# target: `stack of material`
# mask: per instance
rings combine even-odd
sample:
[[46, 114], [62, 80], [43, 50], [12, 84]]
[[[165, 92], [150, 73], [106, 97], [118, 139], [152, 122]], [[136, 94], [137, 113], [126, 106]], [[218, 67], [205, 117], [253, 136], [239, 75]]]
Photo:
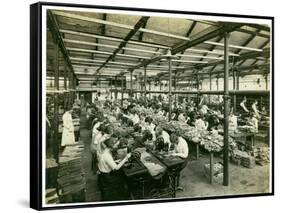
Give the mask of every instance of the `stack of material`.
[[238, 129], [242, 132], [256, 133], [256, 129], [252, 126], [246, 125], [242, 126], [239, 126]]
[[63, 195], [72, 194], [80, 191], [85, 188], [86, 183], [82, 167], [82, 154], [84, 147], [84, 145], [80, 144], [74, 144], [76, 145], [72, 145], [66, 146], [60, 158], [59, 159], [59, 166], [58, 179], [57, 179], [59, 187], [61, 193], [59, 194]]
[[47, 158], [46, 161], [46, 188], [52, 188], [56, 187], [56, 182], [58, 171], [58, 165], [55, 159], [53, 158]]
[[[220, 163], [215, 163], [214, 165], [213, 176], [213, 180], [217, 183], [222, 183], [223, 179], [223, 165]], [[204, 173], [207, 178], [210, 179], [210, 164], [205, 164], [204, 167]]]
[[231, 152], [231, 158], [234, 163], [238, 165], [241, 165], [247, 168], [253, 168], [255, 165], [255, 158], [247, 153], [247, 152], [236, 149]]
[[[210, 152], [218, 152], [222, 151], [224, 144], [224, 137], [220, 135], [219, 135], [217, 131], [210, 132], [206, 131], [205, 131], [201, 133], [200, 134], [200, 145], [204, 147], [204, 149]], [[235, 149], [233, 148], [237, 147], [236, 143], [230, 136], [229, 138], [229, 146], [230, 150]]]
[[261, 132], [260, 130], [260, 132], [256, 134], [255, 139], [255, 140], [259, 141], [266, 142], [268, 138], [268, 134], [264, 131]]
[[167, 117], [166, 117], [162, 115], [157, 115], [157, 114], [153, 116], [153, 119], [156, 124], [159, 125], [159, 124], [164, 122], [168, 122], [168, 121]]
[[59, 203], [59, 199], [57, 193], [56, 188], [50, 188], [46, 189], [46, 191], [45, 200], [46, 204], [57, 204]]
[[53, 168], [55, 168], [59, 165], [55, 162], [57, 161], [53, 158], [47, 158], [46, 161], [46, 169]]
[[261, 147], [254, 149], [254, 153], [256, 165], [257, 164], [262, 166], [269, 163], [269, 148], [267, 147]]

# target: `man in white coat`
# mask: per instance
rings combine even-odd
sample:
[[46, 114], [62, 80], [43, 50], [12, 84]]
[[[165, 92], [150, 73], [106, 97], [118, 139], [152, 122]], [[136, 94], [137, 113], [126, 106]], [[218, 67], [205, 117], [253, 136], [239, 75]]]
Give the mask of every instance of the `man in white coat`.
[[75, 143], [74, 129], [74, 126], [72, 120], [72, 109], [71, 109], [67, 111], [66, 111], [63, 116], [62, 118], [63, 120], [63, 128], [62, 139], [61, 146], [65, 147], [64, 146], [66, 145], [73, 144]]

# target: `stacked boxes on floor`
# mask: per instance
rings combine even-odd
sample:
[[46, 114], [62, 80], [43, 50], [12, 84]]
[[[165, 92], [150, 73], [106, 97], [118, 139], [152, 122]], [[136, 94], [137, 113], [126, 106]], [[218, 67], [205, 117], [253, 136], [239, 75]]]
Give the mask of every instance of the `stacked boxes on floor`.
[[236, 149], [231, 152], [231, 156], [232, 162], [238, 165], [241, 165], [248, 168], [253, 168], [255, 165], [255, 157], [252, 156], [247, 153], [247, 152]]
[[[219, 183], [217, 184], [222, 184], [223, 180], [223, 165], [220, 163], [215, 163], [214, 165], [213, 178], [214, 182]], [[207, 178], [210, 179], [210, 164], [208, 163], [206, 164], [204, 164], [204, 173]]]
[[262, 166], [269, 163], [269, 151], [270, 151], [268, 147], [261, 147], [254, 149], [254, 154], [256, 161], [257, 164]]
[[46, 191], [45, 200], [46, 204], [55, 204], [59, 203], [59, 197], [58, 197], [56, 188], [50, 188], [46, 189]]
[[[57, 180], [59, 189], [60, 199], [61, 202], [73, 202], [73, 197], [78, 194], [85, 190], [86, 181], [85, 179], [83, 170], [82, 165], [82, 153], [84, 149], [84, 145], [79, 143], [76, 143], [78, 144], [66, 146], [59, 159], [59, 167], [58, 178]], [[79, 201], [83, 202], [83, 197]]]

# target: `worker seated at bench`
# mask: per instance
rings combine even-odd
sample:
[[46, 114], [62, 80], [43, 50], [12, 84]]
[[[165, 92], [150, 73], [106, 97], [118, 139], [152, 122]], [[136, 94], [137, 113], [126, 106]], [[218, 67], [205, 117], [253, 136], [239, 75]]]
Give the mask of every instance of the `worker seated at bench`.
[[185, 139], [178, 135], [180, 134], [176, 133], [172, 133], [170, 136], [170, 140], [173, 145], [174, 143], [174, 153], [171, 155], [176, 156], [177, 156], [181, 158], [186, 159], [185, 163], [179, 168], [178, 174], [176, 178], [176, 182], [177, 190], [183, 190], [183, 186], [182, 188], [179, 184], [180, 175], [180, 171], [186, 166], [187, 160], [187, 159], [189, 152], [188, 144]]
[[127, 193], [125, 188], [125, 184], [121, 175], [118, 171], [124, 164], [126, 162], [127, 162], [131, 155], [131, 153], [128, 153], [125, 158], [124, 158], [118, 163], [115, 162], [112, 153], [113, 148], [114, 150], [114, 140], [111, 138], [109, 138], [102, 142], [101, 147], [101, 151], [97, 153], [99, 154], [97, 156], [99, 173], [98, 178], [98, 184], [101, 191], [101, 195], [102, 201], [111, 201], [122, 200], [127, 199]]

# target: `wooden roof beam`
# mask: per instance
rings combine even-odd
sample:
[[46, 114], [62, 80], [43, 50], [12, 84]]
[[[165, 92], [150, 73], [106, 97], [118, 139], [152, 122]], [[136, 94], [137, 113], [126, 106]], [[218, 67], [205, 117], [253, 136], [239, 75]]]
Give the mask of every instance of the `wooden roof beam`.
[[173, 55], [174, 55], [182, 51], [197, 45], [206, 41], [214, 38], [220, 35], [225, 32], [231, 32], [238, 28], [242, 26], [242, 24], [236, 24], [224, 23], [224, 26], [220, 27], [212, 26], [203, 31], [203, 35], [196, 36], [189, 41], [180, 43], [174, 47], [173, 47], [171, 51]]
[[[87, 33], [78, 31], [68, 30], [63, 29], [59, 31], [65, 33], [66, 33], [74, 35], [82, 36], [87, 37], [96, 38], [113, 41], [118, 42], [123, 42], [124, 40], [120, 38], [110, 36], [106, 35], [102, 35], [90, 33]], [[128, 41], [129, 44], [139, 45], [141, 46], [145, 46], [153, 48], [157, 48], [166, 49], [170, 47], [162, 45], [147, 42], [141, 41], [143, 42], [132, 40]]]
[[[264, 42], [261, 46], [258, 47], [261, 49], [263, 49], [270, 41], [270, 39], [268, 39], [268, 40]], [[242, 60], [239, 64], [240, 67], [243, 63], [246, 63], [244, 62], [248, 59], [246, 59]], [[258, 60], [256, 60], [250, 65], [255, 65], [253, 64], [257, 63]]]
[[71, 62], [69, 58], [68, 53], [65, 47], [62, 36], [59, 30], [59, 26], [55, 18], [50, 10], [48, 10], [47, 13], [47, 24], [50, 31], [54, 39], [55, 40], [57, 41], [62, 54], [68, 66], [74, 75], [75, 75]]
[[[198, 22], [194, 20], [188, 30], [186, 34], [186, 37], [189, 37], [194, 29], [197, 23]], [[185, 50], [184, 50], [180, 53], [183, 54], [184, 54]], [[177, 66], [180, 66], [180, 63], [178, 63]], [[183, 56], [180, 56], [180, 60], [182, 57]]]
[[[134, 28], [134, 26], [123, 24], [118, 23], [110, 21], [107, 21], [99, 19], [93, 18], [75, 14], [71, 14], [66, 12], [56, 11], [54, 11], [55, 16], [56, 15], [70, 18], [75, 19], [91, 22], [107, 25], [131, 30], [135, 29]], [[147, 33], [149, 33], [164, 36], [173, 38], [185, 40], [189, 40], [190, 39], [182, 36], [181, 36], [163, 32], [143, 28], [143, 25], [140, 29], [139, 27], [139, 31]]]

